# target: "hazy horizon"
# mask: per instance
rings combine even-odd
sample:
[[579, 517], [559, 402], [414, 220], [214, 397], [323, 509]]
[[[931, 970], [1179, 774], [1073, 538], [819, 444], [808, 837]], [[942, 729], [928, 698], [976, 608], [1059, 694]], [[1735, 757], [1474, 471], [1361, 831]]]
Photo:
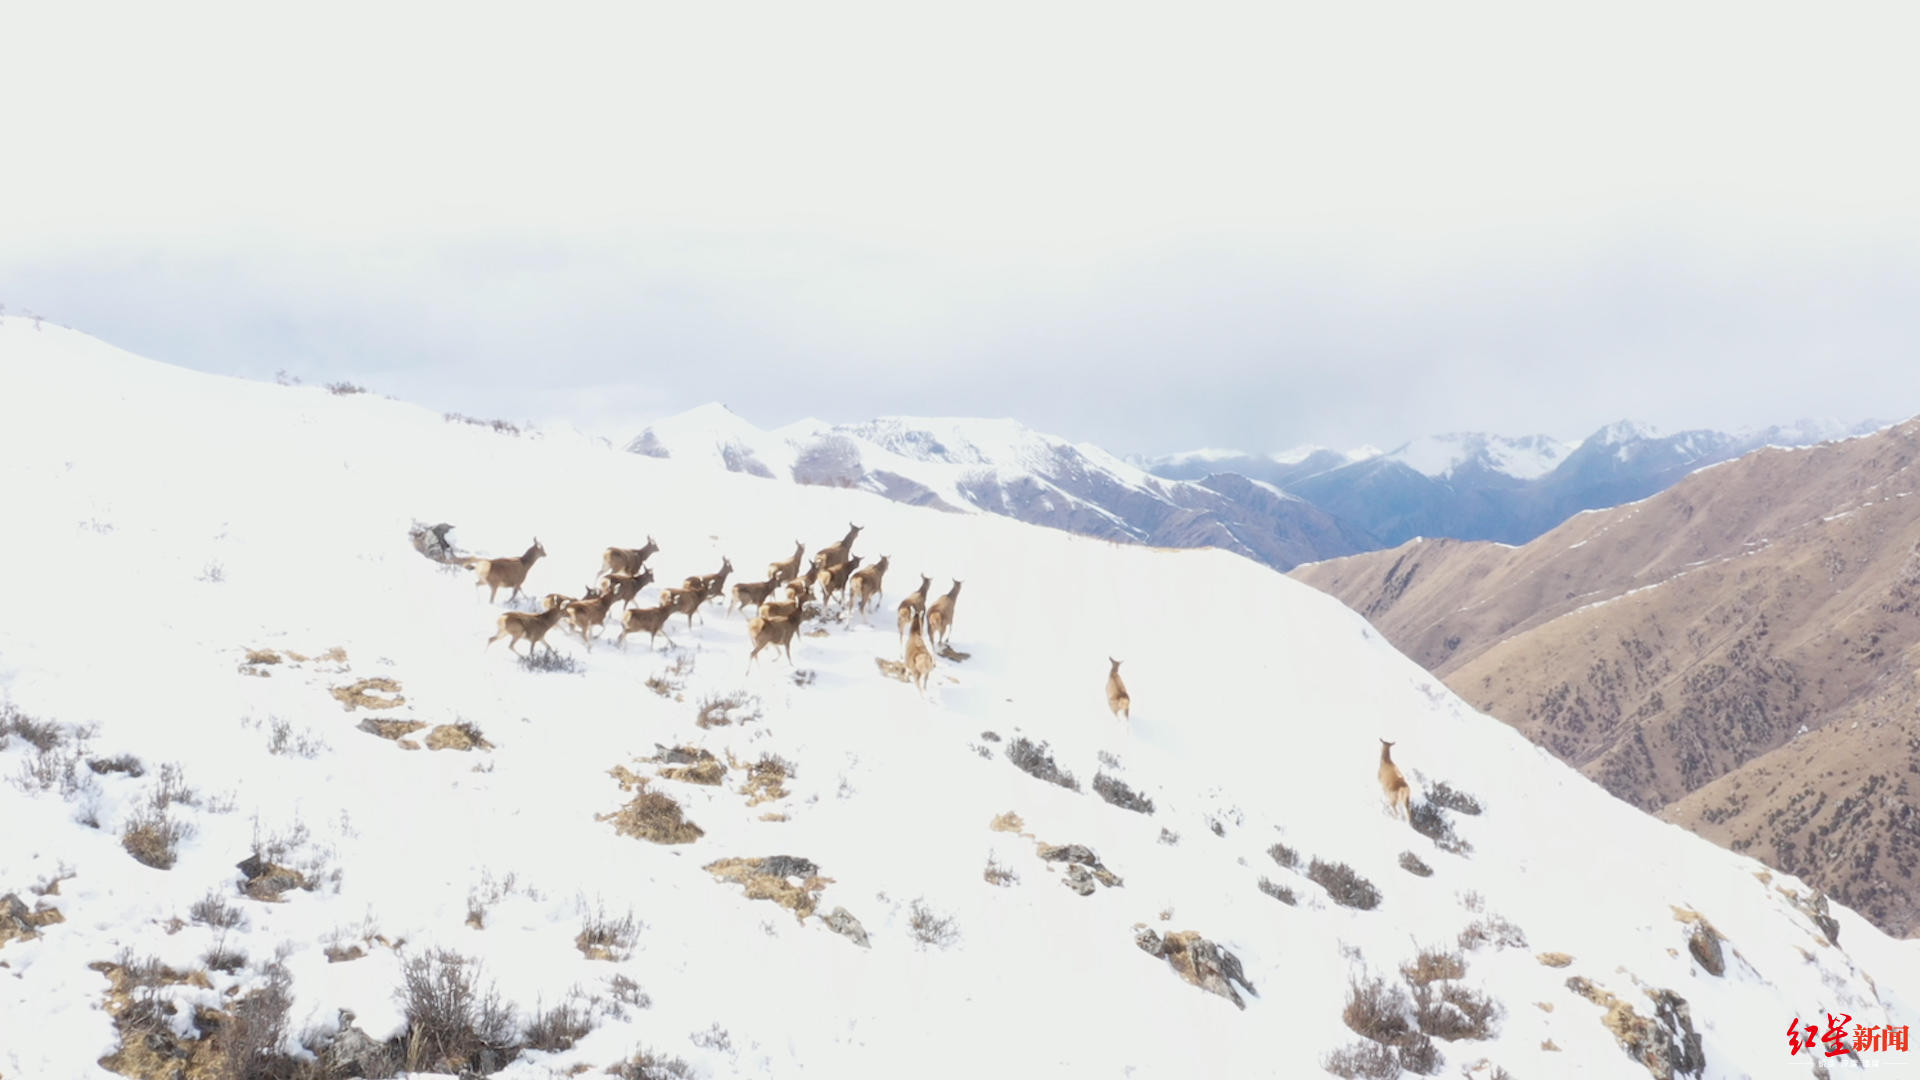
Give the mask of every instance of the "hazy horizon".
[[496, 21], [463, 6], [343, 4], [311, 18], [229, 4], [125, 10], [105, 20], [53, 4], [18, 14], [0, 91], [23, 103], [3, 131], [20, 166], [0, 175], [0, 300], [162, 361], [257, 378], [346, 379], [438, 409], [576, 425], [614, 439], [713, 399], [767, 429], [810, 415], [838, 422], [884, 414], [1005, 417], [1130, 456], [1223, 446], [1259, 453], [1310, 443], [1346, 448], [1461, 430], [1576, 439], [1624, 417], [1675, 430], [1919, 415], [1920, 150], [1898, 136], [1920, 75], [1901, 53], [1915, 18], [1902, 7], [1832, 9], [1800, 20], [1735, 4], [1616, 6], [1599, 22], [1516, 3], [1355, 10], [1219, 4], [1150, 16], [1095, 4], [979, 6], [947, 18], [865, 3], [721, 12], [646, 5], [561, 5], [533, 20]]

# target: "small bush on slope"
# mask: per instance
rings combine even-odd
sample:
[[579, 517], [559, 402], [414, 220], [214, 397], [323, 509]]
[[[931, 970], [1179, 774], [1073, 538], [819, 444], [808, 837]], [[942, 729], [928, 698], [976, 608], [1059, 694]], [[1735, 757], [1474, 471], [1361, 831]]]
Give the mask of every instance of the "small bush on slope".
[[1071, 774], [1060, 769], [1050, 755], [1046, 743], [1035, 744], [1024, 737], [1018, 737], [1008, 744], [1005, 753], [1008, 760], [1023, 771], [1038, 779], [1078, 792], [1080, 788], [1078, 781]]
[[1409, 816], [1413, 829], [1432, 840], [1439, 848], [1450, 853], [1464, 856], [1472, 853], [1472, 846], [1456, 834], [1439, 806], [1430, 800], [1411, 804]]
[[463, 1071], [478, 1066], [485, 1051], [505, 1062], [515, 1050], [514, 1009], [501, 1000], [493, 985], [481, 986], [478, 962], [447, 950], [436, 949], [408, 960], [402, 970], [402, 986], [395, 992], [407, 1022], [406, 1067], [412, 1071]]
[[1396, 1046], [1411, 1038], [1415, 1031], [1413, 1002], [1399, 985], [1378, 977], [1356, 977], [1350, 979], [1348, 998], [1341, 1017], [1351, 1031], [1384, 1046]]
[[1273, 882], [1263, 875], [1259, 880], [1258, 887], [1264, 893], [1288, 905], [1296, 905], [1297, 901], [1293, 891], [1289, 888]]
[[1326, 890], [1330, 898], [1340, 905], [1370, 911], [1380, 903], [1381, 895], [1376, 887], [1344, 863], [1326, 863], [1315, 857], [1310, 864], [1307, 876]]
[[0, 704], [0, 749], [5, 748], [11, 737], [18, 736], [40, 751], [48, 751], [65, 741], [59, 725], [53, 722], [41, 721], [21, 712], [10, 704]]
[[551, 1052], [559, 1052], [571, 1049], [575, 1043], [593, 1030], [594, 1022], [592, 1005], [576, 990], [552, 1009], [542, 1009], [537, 1005], [522, 1042], [525, 1048]]
[[1092, 785], [1094, 792], [1107, 802], [1125, 809], [1144, 814], [1151, 814], [1155, 812], [1155, 805], [1149, 797], [1135, 792], [1122, 781], [1103, 772], [1097, 773]]
[[1392, 1050], [1377, 1043], [1361, 1041], [1331, 1052], [1322, 1061], [1323, 1069], [1345, 1080], [1394, 1080], [1401, 1075], [1401, 1069]]
[[1440, 807], [1471, 816], [1478, 815], [1483, 811], [1479, 801], [1469, 794], [1451, 787], [1448, 783], [1440, 781], [1428, 790], [1426, 801]]
[[122, 847], [136, 860], [149, 867], [164, 870], [171, 869], [177, 860], [179, 842], [192, 832], [190, 826], [171, 817], [165, 804], [149, 806], [128, 819], [122, 831]]
[[910, 935], [922, 946], [930, 945], [944, 949], [955, 943], [960, 935], [954, 919], [950, 916], [941, 915], [929, 908], [922, 899], [916, 899], [911, 904], [909, 926]]

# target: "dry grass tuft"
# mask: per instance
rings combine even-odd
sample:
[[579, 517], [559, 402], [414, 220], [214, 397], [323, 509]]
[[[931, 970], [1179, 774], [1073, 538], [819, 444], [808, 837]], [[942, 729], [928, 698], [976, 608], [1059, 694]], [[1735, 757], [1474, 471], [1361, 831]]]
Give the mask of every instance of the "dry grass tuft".
[[486, 740], [478, 727], [469, 721], [460, 721], [453, 724], [439, 725], [430, 730], [424, 740], [427, 748], [431, 750], [451, 750], [464, 751], [493, 749], [493, 744]]
[[763, 858], [725, 858], [702, 867], [718, 879], [743, 885], [748, 898], [769, 900], [795, 913], [802, 922], [817, 909], [820, 892], [833, 880], [819, 875], [817, 865], [806, 859], [792, 856], [772, 856]]
[[749, 766], [749, 778], [742, 792], [748, 796], [747, 803], [750, 807], [787, 797], [790, 793], [783, 785], [783, 781], [797, 775], [797, 769], [792, 762], [773, 754], [763, 754], [761, 758]]
[[634, 777], [632, 788], [623, 780], [622, 789], [637, 788], [637, 793], [624, 807], [610, 815], [598, 815], [597, 820], [612, 820], [618, 833], [662, 844], [676, 844], [691, 843], [704, 835], [704, 829], [685, 819], [681, 805], [668, 794], [650, 789], [646, 778]]
[[329, 692], [350, 712], [357, 708], [379, 710], [396, 708], [404, 704], [406, 700], [397, 681], [387, 677], [373, 677], [359, 680], [351, 684], [331, 688]]

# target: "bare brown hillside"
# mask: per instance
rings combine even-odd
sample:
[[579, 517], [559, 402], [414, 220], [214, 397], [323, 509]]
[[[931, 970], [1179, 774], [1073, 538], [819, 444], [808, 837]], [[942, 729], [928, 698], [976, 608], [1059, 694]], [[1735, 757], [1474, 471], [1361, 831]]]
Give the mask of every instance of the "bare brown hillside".
[[1524, 547], [1430, 540], [1298, 568], [1293, 575], [1341, 598], [1463, 697], [1515, 726], [1625, 800], [1810, 879], [1900, 934], [1919, 930], [1920, 831], [1905, 780], [1915, 770], [1920, 666], [1920, 497], [1920, 420], [1873, 435], [1801, 450], [1764, 450], [1695, 474], [1641, 503], [1580, 515]]

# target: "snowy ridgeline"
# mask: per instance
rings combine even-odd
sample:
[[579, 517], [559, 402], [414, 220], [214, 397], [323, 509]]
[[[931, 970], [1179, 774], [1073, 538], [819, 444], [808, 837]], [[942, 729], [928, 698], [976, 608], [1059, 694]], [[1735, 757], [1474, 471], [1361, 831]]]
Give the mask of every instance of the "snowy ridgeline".
[[[1640, 814], [1460, 702], [1332, 599], [1236, 556], [1111, 545], [987, 516], [916, 510], [858, 492], [762, 482], [715, 468], [458, 424], [397, 401], [204, 377], [132, 357], [72, 332], [0, 320], [0, 475], [10, 618], [0, 621], [0, 693], [12, 708], [0, 760], [0, 990], [0, 1077], [84, 1077], [237, 1053], [251, 1039], [384, 1074], [401, 1066], [498, 1069], [500, 1075], [1281, 1077], [1421, 1071], [1477, 1077], [1814, 1076], [1783, 1034], [1793, 1018], [1908, 1024], [1920, 999], [1920, 955], [1837, 906], [1827, 917], [1800, 883]], [[664, 585], [734, 562], [736, 583], [862, 524], [855, 553], [891, 556], [881, 617], [819, 620], [792, 644], [797, 671], [767, 652], [748, 670], [745, 619], [715, 603], [657, 647], [552, 633], [573, 671], [531, 671], [488, 638], [498, 616], [466, 570], [423, 559], [407, 541], [413, 521], [447, 522], [466, 553], [512, 555], [541, 540], [527, 591], [580, 594], [608, 545], [660, 544], [650, 563]], [[924, 697], [875, 663], [900, 657], [892, 607], [922, 574], [963, 581], [951, 641]], [[1416, 829], [1389, 816], [1376, 771], [1383, 738], [1413, 786]], [[499, 990], [491, 1015], [429, 992], [450, 971]], [[1107, 712], [1107, 657], [1124, 660], [1132, 723]]]

